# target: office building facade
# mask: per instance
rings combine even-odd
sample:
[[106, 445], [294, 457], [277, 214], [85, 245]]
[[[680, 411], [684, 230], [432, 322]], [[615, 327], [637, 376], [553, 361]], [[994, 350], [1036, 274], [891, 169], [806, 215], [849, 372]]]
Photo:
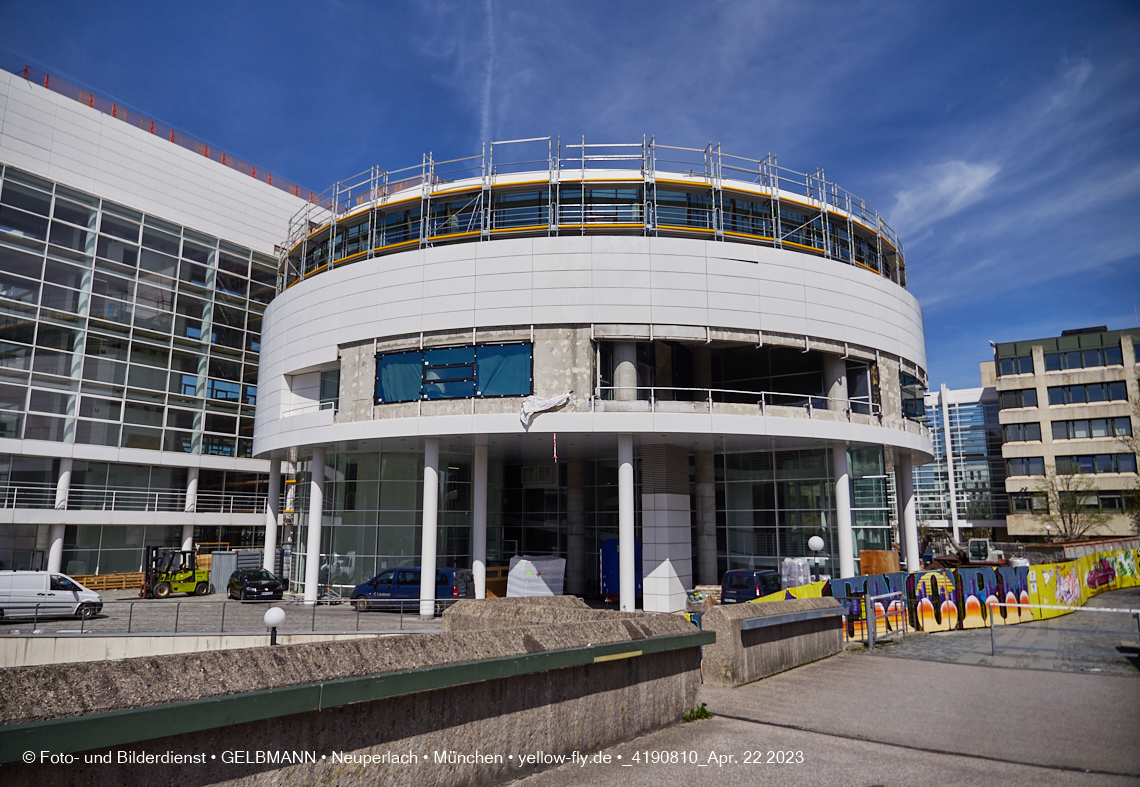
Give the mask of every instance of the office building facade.
[[925, 397], [926, 423], [932, 433], [933, 461], [913, 470], [918, 522], [922, 526], [947, 530], [959, 541], [962, 529], [984, 528], [993, 530], [996, 537], [1003, 537], [1008, 506], [1008, 497], [1005, 490], [1005, 463], [1001, 453], [1002, 443], [998, 393], [983, 369], [983, 387], [968, 389], [948, 389], [944, 384], [939, 390], [928, 392]]
[[[1104, 516], [1104, 523], [1087, 535], [1130, 535], [1131, 522], [1124, 512], [1127, 492], [1137, 489], [1137, 457], [1125, 442], [1140, 428], [1137, 417], [1140, 328], [1112, 331], [1100, 327], [1062, 332], [1060, 337], [996, 344], [995, 359], [1003, 441], [1002, 453], [1007, 465], [1006, 490], [1010, 498], [1009, 536], [1047, 535], [1046, 524], [1055, 535], [1057, 527], [1043, 516], [1050, 511], [1049, 488], [1079, 490], [1082, 506]], [[1050, 477], [1071, 477], [1084, 476], [1075, 488], [1049, 481]]]
[[29, 70], [19, 74], [0, 73], [0, 568], [42, 568], [85, 574], [140, 570], [147, 545], [184, 546], [196, 540], [259, 547], [264, 537], [269, 463], [252, 455], [262, 314], [276, 295], [275, 244], [304, 199], [244, 163], [91, 94]]

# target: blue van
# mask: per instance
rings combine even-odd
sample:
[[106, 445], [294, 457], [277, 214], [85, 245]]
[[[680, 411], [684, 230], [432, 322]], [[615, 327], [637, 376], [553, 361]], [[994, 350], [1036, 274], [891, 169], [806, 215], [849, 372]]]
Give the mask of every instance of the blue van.
[[772, 570], [734, 570], [725, 572], [722, 578], [721, 604], [746, 602], [781, 590], [781, 582], [779, 572]]
[[[415, 605], [407, 602], [419, 602], [421, 569], [417, 567], [401, 567], [384, 571], [366, 582], [356, 586], [352, 592], [351, 597], [358, 611], [387, 608], [391, 609], [401, 607], [410, 610], [416, 609]], [[437, 572], [436, 590], [437, 608], [464, 598], [475, 598], [474, 578], [471, 569], [439, 568]]]

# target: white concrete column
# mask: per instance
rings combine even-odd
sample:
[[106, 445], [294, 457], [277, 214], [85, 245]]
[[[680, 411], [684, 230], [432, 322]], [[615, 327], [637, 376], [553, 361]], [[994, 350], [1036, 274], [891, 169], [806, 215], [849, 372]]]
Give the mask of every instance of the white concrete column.
[[72, 473], [73, 461], [70, 457], [60, 458], [59, 470], [57, 481], [55, 500], [54, 506], [55, 510], [66, 510], [68, 506], [68, 500]]
[[921, 570], [921, 556], [919, 547], [914, 492], [912, 458], [911, 453], [896, 452], [895, 463], [895, 473], [899, 512], [899, 519], [906, 558], [907, 570], [913, 572]]
[[420, 618], [425, 619], [433, 619], [435, 613], [438, 509], [439, 483], [439, 437], [426, 437], [425, 442], [423, 496], [420, 603]]
[[697, 577], [699, 582], [706, 585], [719, 584], [717, 572], [716, 524], [715, 501], [715, 474], [714, 453], [710, 451], [696, 451], [694, 455], [696, 476], [695, 481], [697, 520]]
[[619, 530], [619, 602], [621, 611], [633, 612], [636, 608], [636, 565], [633, 450], [633, 434], [618, 434]]
[[569, 594], [582, 595], [586, 594], [586, 573], [587, 557], [585, 553], [585, 463], [583, 458], [571, 458], [567, 464], [567, 545], [566, 590]]
[[613, 384], [615, 388], [614, 399], [620, 401], [637, 401], [637, 347], [635, 342], [618, 342], [613, 345], [613, 361], [614, 365]]
[[855, 577], [854, 558], [854, 550], [851, 507], [851, 488], [846, 445], [841, 442], [832, 446], [835, 480], [835, 496], [837, 535], [840, 578]]
[[62, 573], [62, 565], [63, 549], [66, 526], [65, 524], [52, 524], [50, 530], [50, 539], [47, 560], [47, 571], [57, 573]]
[[186, 524], [182, 526], [181, 537], [181, 549], [184, 551], [189, 551], [193, 550], [194, 536], [194, 524]]
[[197, 497], [199, 477], [199, 468], [191, 466], [188, 470], [184, 509], [184, 513], [192, 513], [196, 512]]
[[832, 410], [845, 411], [849, 407], [846, 371], [846, 361], [840, 356], [828, 353], [824, 357], [824, 386], [828, 400], [827, 409]]
[[946, 385], [942, 384], [940, 389], [943, 429], [948, 485], [950, 521], [952, 525], [953, 539], [956, 545], [960, 542], [959, 529], [959, 514], [957, 504], [956, 484], [953, 451], [953, 430], [951, 426], [948, 398], [949, 391]]
[[272, 459], [270, 463], [268, 485], [268, 494], [265, 525], [266, 523], [264, 546], [263, 567], [271, 573], [275, 573], [275, 559], [280, 503], [281, 469], [281, 459]]
[[476, 599], [486, 599], [487, 522], [488, 447], [488, 445], [475, 445], [474, 451], [472, 512], [473, 516], [472, 551], [472, 569], [474, 577]]
[[312, 460], [308, 520], [308, 533], [306, 553], [304, 598], [305, 604], [316, 604], [319, 594], [319, 580], [321, 533], [323, 518], [323, 506], [325, 486], [325, 469], [326, 451], [323, 446], [314, 447]]

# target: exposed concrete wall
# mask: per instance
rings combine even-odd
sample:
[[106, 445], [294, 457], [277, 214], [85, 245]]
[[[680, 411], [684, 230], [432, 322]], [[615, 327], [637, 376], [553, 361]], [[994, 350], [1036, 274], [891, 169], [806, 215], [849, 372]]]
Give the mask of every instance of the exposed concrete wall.
[[586, 412], [590, 410], [588, 400], [593, 390], [593, 351], [589, 327], [556, 326], [535, 329], [535, 342], [533, 354], [534, 395], [549, 398], [571, 391], [575, 392], [562, 410], [566, 412]]
[[[625, 613], [591, 608], [578, 597], [568, 596], [544, 597], [498, 598], [482, 600], [462, 600], [449, 607], [442, 616], [442, 630], [446, 632], [491, 630], [513, 627], [601, 621], [622, 621], [630, 632], [641, 631], [637, 627], [641, 621], [654, 617], [642, 612]], [[672, 633], [692, 632], [691, 624], [679, 617], [670, 619], [680, 621], [683, 625], [670, 624]]]
[[718, 686], [738, 686], [839, 652], [842, 648], [842, 622], [839, 616], [817, 619], [744, 631], [741, 624], [746, 619], [818, 609], [839, 608], [841, 604], [833, 598], [812, 598], [760, 603], [750, 603], [716, 606], [701, 617], [702, 630], [716, 632], [716, 644], [704, 646], [704, 682]]
[[884, 421], [902, 419], [902, 404], [900, 384], [900, 366], [897, 360], [884, 356], [878, 359], [879, 377], [879, 387], [880, 399]]
[[336, 417], [337, 421], [350, 421], [367, 420], [371, 418], [376, 388], [376, 364], [373, 344], [369, 342], [340, 348], [341, 366], [340, 377], [339, 408]]

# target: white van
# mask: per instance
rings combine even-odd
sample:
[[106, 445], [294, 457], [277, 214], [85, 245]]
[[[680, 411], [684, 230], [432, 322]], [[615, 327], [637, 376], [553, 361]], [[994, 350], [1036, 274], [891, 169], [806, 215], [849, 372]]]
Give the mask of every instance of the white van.
[[0, 570], [0, 619], [22, 617], [75, 616], [90, 620], [102, 609], [103, 603], [99, 594], [86, 588], [67, 575], [44, 571]]

